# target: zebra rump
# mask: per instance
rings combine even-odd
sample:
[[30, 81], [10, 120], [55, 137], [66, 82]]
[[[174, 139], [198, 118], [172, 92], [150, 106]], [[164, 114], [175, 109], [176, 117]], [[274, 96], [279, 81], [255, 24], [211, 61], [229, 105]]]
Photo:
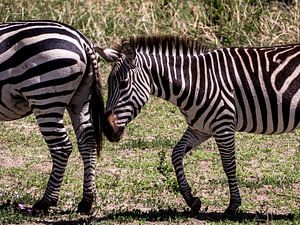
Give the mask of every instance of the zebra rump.
[[9, 121], [21, 118], [33, 113], [50, 151], [53, 163], [52, 171], [44, 195], [32, 208], [37, 211], [47, 211], [49, 207], [57, 204], [60, 189], [68, 159], [72, 150], [72, 146], [64, 126], [64, 113], [67, 108], [77, 139], [78, 148], [84, 162], [84, 174], [83, 197], [78, 206], [78, 212], [90, 213], [96, 195], [95, 180], [96, 152], [100, 152], [102, 135], [101, 119], [103, 115], [104, 108], [100, 75], [98, 67], [98, 56], [95, 52], [92, 43], [81, 33], [68, 25], [53, 21], [19, 21], [0, 24], [0, 120]]

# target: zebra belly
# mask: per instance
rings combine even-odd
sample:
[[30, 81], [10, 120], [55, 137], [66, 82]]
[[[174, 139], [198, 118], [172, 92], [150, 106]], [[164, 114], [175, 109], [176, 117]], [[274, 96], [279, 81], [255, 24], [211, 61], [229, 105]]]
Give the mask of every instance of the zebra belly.
[[[270, 112], [264, 115], [257, 114], [253, 115], [254, 111], [249, 110], [248, 117], [247, 119], [237, 116], [236, 127], [236, 131], [243, 132], [261, 134], [276, 134], [287, 133], [292, 131], [300, 127], [300, 107], [297, 105], [300, 105], [300, 102], [295, 104], [289, 104], [289, 107], [285, 107], [284, 104], [279, 106], [274, 109], [270, 108], [272, 109], [269, 111], [276, 110], [277, 113], [276, 116]], [[241, 112], [237, 112], [237, 115], [241, 115]]]
[[[191, 128], [196, 131], [208, 135], [214, 135], [216, 131], [216, 128], [225, 128], [225, 126], [233, 126], [237, 132], [242, 132], [260, 134], [278, 134], [290, 132], [300, 127], [300, 94], [298, 99], [297, 96], [287, 104], [287, 100], [279, 102], [281, 104], [273, 104], [270, 109], [266, 114], [258, 113], [258, 110], [254, 111], [248, 107], [243, 111], [247, 112], [244, 115], [239, 104], [235, 104], [235, 110], [223, 110], [222, 107], [212, 110], [207, 110], [203, 113], [195, 121], [195, 115], [197, 114], [197, 110], [181, 111], [184, 116], [186, 121]], [[274, 114], [270, 112], [275, 111], [280, 113]], [[237, 113], [232, 115], [231, 111], [235, 111]], [[210, 115], [209, 112], [213, 112]]]

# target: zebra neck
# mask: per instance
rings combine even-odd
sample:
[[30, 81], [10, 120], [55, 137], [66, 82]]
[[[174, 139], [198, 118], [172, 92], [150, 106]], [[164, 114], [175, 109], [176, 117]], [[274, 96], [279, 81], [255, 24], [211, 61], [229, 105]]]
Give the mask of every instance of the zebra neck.
[[193, 78], [195, 71], [191, 72], [191, 66], [195, 66], [196, 57], [188, 55], [183, 56], [165, 55], [148, 55], [147, 58], [144, 55], [143, 59], [145, 59], [142, 66], [144, 71], [150, 78], [150, 83], [151, 90], [150, 94], [163, 99], [183, 109], [189, 100], [190, 96], [187, 92], [189, 92], [189, 87], [192, 86], [190, 82], [194, 82]]

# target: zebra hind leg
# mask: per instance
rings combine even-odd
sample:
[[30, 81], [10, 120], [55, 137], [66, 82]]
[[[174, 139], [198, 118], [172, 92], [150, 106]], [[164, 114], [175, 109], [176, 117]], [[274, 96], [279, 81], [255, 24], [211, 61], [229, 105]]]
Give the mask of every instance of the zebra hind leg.
[[[85, 94], [90, 92], [90, 85], [82, 85], [73, 96], [71, 101], [67, 108], [77, 140], [78, 147], [84, 166], [83, 198], [78, 205], [77, 212], [81, 213], [88, 214], [92, 212], [92, 206], [95, 201], [96, 197], [95, 172], [96, 168], [96, 143], [93, 128], [91, 122], [89, 107], [89, 96]], [[86, 80], [85, 84], [92, 84]], [[86, 79], [90, 79], [92, 78], [87, 77]]]
[[56, 107], [56, 112], [41, 112], [40, 110], [34, 111], [37, 120], [42, 134], [49, 148], [52, 159], [52, 171], [50, 175], [45, 193], [41, 200], [34, 204], [33, 208], [35, 212], [41, 212], [39, 211], [47, 212], [50, 206], [56, 206], [58, 200], [61, 184], [63, 180], [64, 173], [66, 168], [69, 156], [72, 150], [72, 145], [69, 139], [65, 128], [63, 122], [63, 113], [64, 109], [58, 110]]
[[197, 133], [189, 128], [188, 128], [180, 140], [174, 148], [172, 152], [172, 163], [174, 167], [176, 174], [177, 179], [179, 186], [180, 192], [185, 200], [187, 204], [191, 209], [193, 213], [197, 214], [200, 210], [201, 206], [201, 202], [199, 198], [198, 197], [194, 197], [191, 192], [191, 188], [186, 179], [183, 166], [183, 159], [185, 155], [185, 154], [198, 145], [206, 140], [211, 136], [207, 135], [201, 135]]
[[237, 181], [236, 170], [235, 147], [235, 144], [234, 131], [228, 130], [229, 131], [220, 132], [218, 135], [214, 136], [215, 139], [218, 146], [224, 171], [226, 174], [228, 181], [230, 193], [230, 202], [228, 207], [225, 211], [226, 214], [235, 214], [241, 204], [241, 199], [238, 185]]
[[[66, 167], [69, 156], [71, 152], [72, 146], [68, 149], [66, 148], [58, 151], [54, 151], [50, 150], [52, 159], [53, 161], [53, 167], [48, 181], [47, 188], [43, 197], [37, 202], [33, 205], [33, 209], [37, 212], [42, 212], [47, 213], [48, 209], [52, 206], [57, 206], [57, 203], [59, 195], [61, 184], [63, 179], [63, 175]], [[57, 168], [60, 167], [59, 169]]]
[[81, 109], [82, 111], [81, 113], [77, 113], [77, 109], [74, 108], [79, 106], [77, 104], [71, 111], [69, 107], [68, 110], [77, 139], [78, 149], [82, 158], [84, 165], [84, 172], [83, 193], [83, 197], [79, 204], [78, 203], [78, 208], [77, 212], [82, 213], [88, 214], [91, 212], [93, 203], [96, 197], [95, 177], [96, 157], [96, 144], [93, 130], [92, 126], [90, 122], [90, 118], [89, 113], [85, 112], [85, 110], [88, 110], [88, 102], [87, 105]]

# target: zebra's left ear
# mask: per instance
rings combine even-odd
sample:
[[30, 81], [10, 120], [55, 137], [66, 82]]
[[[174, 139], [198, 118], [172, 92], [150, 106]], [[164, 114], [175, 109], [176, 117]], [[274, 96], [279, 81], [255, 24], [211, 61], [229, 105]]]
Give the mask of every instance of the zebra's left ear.
[[126, 41], [122, 43], [121, 51], [126, 57], [129, 61], [133, 61], [134, 60], [136, 56], [136, 52], [133, 45], [127, 41]]
[[120, 56], [120, 52], [119, 52], [116, 50], [108, 48], [102, 48], [98, 46], [94, 46], [95, 51], [103, 58], [108, 62], [113, 62], [117, 61]]

